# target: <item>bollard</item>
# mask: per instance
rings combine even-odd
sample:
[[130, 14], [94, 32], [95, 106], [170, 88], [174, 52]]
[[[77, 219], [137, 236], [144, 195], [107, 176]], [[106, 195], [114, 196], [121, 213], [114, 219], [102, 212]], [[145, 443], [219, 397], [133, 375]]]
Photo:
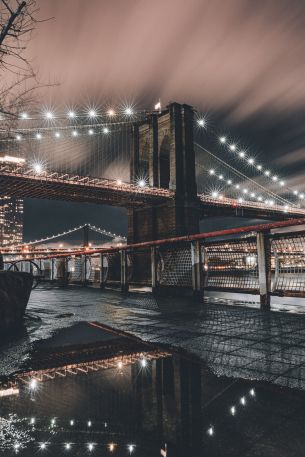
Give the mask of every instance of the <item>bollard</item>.
[[128, 290], [127, 270], [127, 254], [126, 250], [122, 250], [121, 252], [120, 250], [121, 262], [121, 291], [123, 292], [127, 292]]
[[193, 297], [195, 301], [201, 302], [203, 297], [202, 284], [202, 261], [201, 248], [200, 241], [191, 241], [191, 251], [192, 273], [192, 281]]
[[270, 248], [270, 244], [268, 236], [268, 232], [257, 232], [257, 247], [258, 265], [259, 283], [259, 287], [260, 301], [261, 309], [270, 310], [270, 302], [271, 280], [271, 263]]

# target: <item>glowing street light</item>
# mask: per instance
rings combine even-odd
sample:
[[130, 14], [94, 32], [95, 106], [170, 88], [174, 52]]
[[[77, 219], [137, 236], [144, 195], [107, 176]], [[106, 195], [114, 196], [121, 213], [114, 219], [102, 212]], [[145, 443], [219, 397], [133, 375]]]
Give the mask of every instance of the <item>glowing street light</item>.
[[66, 450], [70, 450], [71, 448], [71, 443], [65, 443], [65, 448]]
[[147, 361], [144, 357], [142, 360], [141, 358], [141, 365], [144, 369], [147, 365]]
[[90, 109], [88, 113], [88, 116], [92, 118], [97, 116], [97, 114], [95, 110], [94, 109]]
[[37, 389], [38, 385], [38, 383], [36, 379], [31, 379], [31, 380], [29, 384], [29, 389], [32, 390], [32, 391]]
[[205, 120], [201, 118], [202, 119], [198, 119], [197, 121], [197, 123], [200, 127], [204, 127], [205, 125]]
[[140, 179], [138, 182], [138, 186], [142, 188], [145, 187], [146, 183], [144, 179]]
[[124, 111], [124, 114], [130, 116], [133, 114], [133, 111], [131, 107], [126, 107]]
[[68, 112], [68, 117], [71, 118], [75, 118], [76, 117], [76, 113], [75, 112], [71, 110], [71, 111]]
[[38, 163], [36, 163], [33, 165], [33, 169], [36, 174], [41, 174], [43, 172], [43, 168], [42, 164]]
[[108, 447], [110, 452], [113, 452], [115, 449], [115, 444], [114, 443], [110, 443]]
[[39, 447], [40, 447], [41, 450], [45, 450], [46, 448], [46, 443], [41, 443]]

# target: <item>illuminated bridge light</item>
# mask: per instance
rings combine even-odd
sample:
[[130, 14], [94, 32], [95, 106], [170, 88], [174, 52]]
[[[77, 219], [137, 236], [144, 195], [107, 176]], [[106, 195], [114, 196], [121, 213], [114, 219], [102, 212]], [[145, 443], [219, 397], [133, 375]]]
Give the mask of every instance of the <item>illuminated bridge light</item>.
[[235, 151], [236, 149], [236, 145], [235, 144], [231, 144], [229, 147], [229, 148], [231, 151]]
[[236, 413], [236, 408], [237, 407], [233, 406], [230, 408], [230, 412], [232, 416], [233, 414], [233, 417]]
[[215, 174], [215, 170], [213, 169], [211, 169], [210, 171], [209, 169], [209, 173], [210, 175], [214, 175]]
[[116, 113], [115, 113], [114, 109], [110, 109], [107, 111], [107, 115], [111, 117], [114, 116], [115, 116]]
[[69, 111], [67, 115], [68, 115], [69, 118], [75, 118], [76, 117], [76, 113], [73, 111]]
[[61, 135], [60, 132], [55, 132], [55, 136], [56, 138], [60, 138]]
[[22, 138], [21, 135], [17, 134], [19, 135], [16, 135], [16, 139], [17, 141], [21, 141]]
[[212, 193], [212, 197], [215, 198], [217, 198], [219, 194], [218, 193], [217, 191], [213, 191]]
[[89, 135], [93, 135], [94, 134], [94, 130], [93, 129], [89, 129], [88, 132]]
[[252, 397], [256, 396], [255, 395], [255, 389], [253, 388], [251, 388], [249, 392]]
[[205, 125], [205, 120], [203, 119], [198, 119], [197, 122], [200, 127], [204, 127]]
[[240, 151], [239, 154], [240, 157], [243, 158], [245, 157], [245, 152], [244, 151]]
[[29, 389], [32, 390], [36, 390], [38, 386], [38, 383], [36, 379], [32, 379], [29, 384]]
[[134, 452], [135, 446], [134, 444], [129, 444], [127, 447], [130, 454], [132, 454]]
[[263, 173], [267, 176], [270, 176], [270, 172], [271, 171], [267, 170]]
[[144, 186], [145, 188], [146, 184], [145, 180], [142, 179], [138, 181], [138, 186], [143, 188]]
[[133, 114], [133, 111], [131, 107], [126, 107], [124, 110], [124, 114], [130, 116]]
[[78, 132], [75, 130], [72, 131], [72, 136], [76, 137], [77, 135], [78, 137]]
[[113, 452], [115, 449], [115, 444], [114, 443], [110, 443], [108, 447], [110, 452]]
[[119, 185], [122, 185], [122, 180], [119, 179], [115, 182]]
[[214, 434], [214, 427], [212, 426], [210, 426], [207, 431], [207, 433], [209, 436], [213, 436]]
[[47, 111], [45, 114], [45, 118], [50, 120], [51, 119], [55, 118], [54, 117], [54, 115], [51, 111]]
[[274, 182], [278, 181], [278, 177], [277, 176], [273, 176], [272, 179]]
[[252, 165], [253, 163], [254, 165], [254, 159], [253, 158], [249, 158], [248, 161], [248, 163]]
[[87, 426], [90, 427], [92, 426], [92, 421], [90, 420], [87, 422]]
[[246, 404], [246, 399], [243, 395], [243, 397], [241, 397], [240, 402], [244, 407]]
[[72, 418], [70, 421], [70, 426], [73, 426], [74, 425], [74, 421]]
[[234, 186], [236, 187], [234, 188], [239, 189], [240, 187], [240, 185], [238, 184]]
[[97, 114], [95, 110], [94, 109], [90, 109], [88, 113], [88, 116], [92, 118], [97, 116]]
[[94, 444], [92, 443], [88, 443], [88, 449], [90, 452], [94, 450]]
[[219, 179], [222, 180], [223, 180], [223, 175], [221, 175], [223, 174], [219, 175]]
[[28, 119], [28, 114], [25, 112], [21, 113], [21, 116], [19, 116], [23, 119]]
[[260, 172], [262, 169], [262, 165], [258, 164], [260, 165], [257, 165], [257, 168]]
[[227, 143], [226, 142], [226, 137], [225, 136], [221, 136], [219, 139], [219, 141], [223, 144]]
[[109, 128], [105, 127], [103, 130], [104, 135], [105, 134], [109, 133]]
[[38, 140], [42, 139], [42, 134], [41, 133], [37, 133], [36, 135], [36, 139], [38, 139]]
[[39, 447], [40, 447], [41, 450], [45, 450], [46, 448], [46, 443], [41, 443]]
[[64, 446], [66, 450], [70, 450], [71, 448], [71, 443], [65, 443], [65, 446]]
[[284, 186], [285, 184], [285, 183], [282, 179], [280, 182], [280, 186]]
[[141, 358], [141, 365], [144, 369], [147, 365], [147, 361], [144, 357], [142, 360]]

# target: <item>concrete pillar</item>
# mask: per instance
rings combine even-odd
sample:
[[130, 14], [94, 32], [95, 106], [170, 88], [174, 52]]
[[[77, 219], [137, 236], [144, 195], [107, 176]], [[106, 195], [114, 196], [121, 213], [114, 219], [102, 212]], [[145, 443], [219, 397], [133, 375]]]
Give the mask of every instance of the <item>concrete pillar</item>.
[[270, 302], [271, 280], [271, 267], [270, 244], [267, 232], [258, 232], [257, 235], [257, 245], [258, 265], [259, 283], [260, 303], [262, 309], [270, 309]]
[[155, 294], [156, 294], [157, 290], [157, 248], [156, 246], [152, 246], [151, 249], [151, 279], [152, 293]]
[[201, 248], [200, 241], [191, 241], [191, 251], [192, 273], [192, 282], [193, 296], [195, 301], [202, 302], [202, 267]]
[[127, 254], [126, 250], [122, 250], [121, 252], [120, 250], [121, 262], [121, 291], [123, 292], [127, 292], [128, 290], [128, 282], [127, 273], [128, 269], [127, 262]]

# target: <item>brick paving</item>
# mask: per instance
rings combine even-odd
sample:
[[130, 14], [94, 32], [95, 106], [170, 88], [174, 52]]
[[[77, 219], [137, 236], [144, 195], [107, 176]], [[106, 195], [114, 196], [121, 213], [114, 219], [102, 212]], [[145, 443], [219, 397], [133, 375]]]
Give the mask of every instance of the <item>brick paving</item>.
[[98, 321], [109, 326], [126, 331], [147, 341], [167, 344], [190, 352], [204, 361], [215, 374], [227, 376], [270, 381], [285, 386], [305, 389], [305, 315], [262, 311], [256, 308], [241, 306], [241, 303], [222, 299], [206, 299], [204, 305], [194, 305], [190, 300], [179, 298], [172, 299], [160, 298], [156, 299], [151, 294], [134, 292], [124, 295], [117, 291], [75, 287], [65, 289], [55, 288], [39, 288], [33, 291], [29, 302], [25, 324], [27, 332], [14, 341], [2, 347], [2, 368], [0, 375], [16, 371], [28, 357], [33, 343], [49, 337], [56, 331], [82, 321]]

